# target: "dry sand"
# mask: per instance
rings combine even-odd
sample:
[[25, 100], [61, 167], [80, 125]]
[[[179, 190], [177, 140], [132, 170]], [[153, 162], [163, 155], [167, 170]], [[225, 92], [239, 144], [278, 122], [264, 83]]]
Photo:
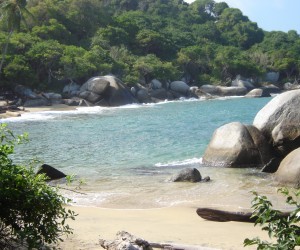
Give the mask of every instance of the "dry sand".
[[[258, 227], [254, 227], [253, 223], [225, 222], [213, 222], [204, 220], [196, 214], [196, 208], [179, 207], [175, 207], [155, 209], [126, 210], [116, 209], [109, 209], [90, 207], [71, 207], [78, 215], [75, 221], [69, 223], [74, 230], [74, 234], [66, 238], [58, 247], [62, 249], [102, 249], [98, 243], [99, 239], [113, 240], [118, 231], [124, 230], [151, 243], [158, 243], [181, 244], [186, 246], [180, 248], [185, 248], [187, 246], [196, 247], [191, 249], [243, 249], [243, 240], [246, 238], [253, 238], [257, 236], [264, 239], [268, 239], [267, 234]], [[244, 249], [257, 249], [254, 247], [248, 247]]]

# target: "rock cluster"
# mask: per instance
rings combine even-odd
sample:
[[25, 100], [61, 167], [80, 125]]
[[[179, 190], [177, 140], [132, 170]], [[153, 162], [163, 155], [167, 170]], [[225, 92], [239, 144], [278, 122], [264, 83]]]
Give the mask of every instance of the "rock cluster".
[[250, 167], [261, 167], [268, 172], [275, 172], [275, 179], [281, 183], [288, 184], [298, 187], [300, 186], [300, 115], [299, 107], [300, 105], [300, 90], [293, 90], [279, 95], [275, 97], [259, 111], [254, 119], [253, 125], [244, 125], [238, 122], [233, 122], [222, 126], [215, 131], [209, 144], [203, 156], [203, 163], [208, 166], [221, 167], [233, 167], [237, 168]]

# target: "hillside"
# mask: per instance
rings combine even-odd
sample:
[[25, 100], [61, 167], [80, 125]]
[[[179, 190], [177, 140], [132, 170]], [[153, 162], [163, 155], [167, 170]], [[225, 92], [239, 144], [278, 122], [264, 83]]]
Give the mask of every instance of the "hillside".
[[[97, 75], [114, 74], [130, 86], [138, 82], [147, 84], [154, 78], [163, 81], [183, 79], [191, 85], [216, 84], [226, 85], [239, 74], [256, 80], [269, 71], [279, 71], [281, 81], [293, 81], [299, 78], [300, 59], [300, 38], [296, 31], [282, 32], [266, 32], [261, 29], [238, 9], [228, 7], [226, 3], [217, 3], [212, 0], [197, 0], [190, 5], [181, 0], [28, 0], [23, 2], [21, 15], [16, 12], [9, 12], [3, 6], [6, 1], [1, 1], [0, 44], [4, 51], [7, 39], [11, 33], [0, 77], [1, 86], [21, 84], [40, 89], [48, 89], [61, 87], [66, 83], [73, 81], [81, 84], [90, 77]], [[15, 21], [21, 25], [16, 26]]]

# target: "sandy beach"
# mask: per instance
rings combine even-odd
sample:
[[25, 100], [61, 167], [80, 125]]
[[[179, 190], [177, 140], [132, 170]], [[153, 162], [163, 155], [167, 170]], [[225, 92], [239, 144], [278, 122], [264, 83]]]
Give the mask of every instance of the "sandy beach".
[[[257, 249], [254, 247], [243, 248], [243, 242], [245, 238], [253, 238], [258, 236], [262, 239], [268, 239], [267, 234], [261, 230], [259, 226], [255, 227], [252, 223], [228, 222], [217, 222], [207, 221], [203, 219], [196, 214], [196, 207], [173, 207], [149, 209], [118, 209], [94, 207], [85, 207], [74, 206], [69, 207], [78, 214], [75, 221], [68, 221], [69, 225], [74, 229], [74, 234], [64, 237], [64, 242], [58, 244], [56, 247], [60, 249], [80, 249], [84, 250], [97, 249], [102, 249], [99, 243], [99, 239], [113, 240], [117, 232], [124, 230], [151, 243], [170, 244], [181, 249], [222, 249], [227, 250], [250, 249]], [[28, 108], [19, 113], [29, 112], [74, 110], [77, 108], [61, 104], [57, 105], [42, 107]], [[15, 116], [14, 113], [2, 114], [2, 118]]]
[[[234, 250], [243, 249], [243, 240], [246, 238], [253, 238], [258, 236], [263, 239], [268, 239], [266, 233], [261, 231], [260, 227], [256, 227], [251, 223], [229, 222], [217, 222], [207, 221], [203, 219], [196, 214], [196, 208], [182, 207], [175, 207], [155, 209], [124, 210], [120, 209], [107, 209], [92, 207], [71, 207], [78, 215], [75, 221], [70, 221], [70, 225], [74, 230], [74, 234], [64, 238], [64, 242], [57, 245], [61, 249], [102, 249], [98, 243], [99, 239], [113, 240], [117, 232], [123, 230], [146, 240], [151, 243], [164, 243], [184, 245], [180, 248], [189, 249], [215, 249]], [[257, 249], [254, 247], [248, 247], [244, 249]]]

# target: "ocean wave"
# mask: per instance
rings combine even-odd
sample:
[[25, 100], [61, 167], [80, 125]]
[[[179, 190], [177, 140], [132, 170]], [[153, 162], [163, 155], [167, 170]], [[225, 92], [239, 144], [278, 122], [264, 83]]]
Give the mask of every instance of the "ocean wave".
[[193, 159], [188, 159], [180, 161], [176, 161], [164, 163], [157, 163], [153, 166], [158, 167], [172, 167], [187, 166], [191, 165], [200, 164], [202, 163], [202, 158], [191, 158]]

